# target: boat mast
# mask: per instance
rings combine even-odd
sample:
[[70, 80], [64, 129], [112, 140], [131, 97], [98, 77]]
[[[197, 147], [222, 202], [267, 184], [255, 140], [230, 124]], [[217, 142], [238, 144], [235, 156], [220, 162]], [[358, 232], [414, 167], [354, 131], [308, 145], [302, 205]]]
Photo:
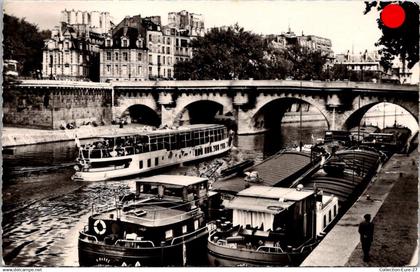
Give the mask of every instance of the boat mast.
[[397, 108], [394, 104], [394, 127], [397, 127], [397, 115], [396, 110], [397, 112]]
[[385, 116], [386, 118], [385, 109], [385, 102], [383, 102], [383, 128], [381, 129], [385, 129]]
[[[358, 127], [357, 141], [358, 145], [360, 141], [360, 122], [359, 120]], [[359, 94], [358, 101], [358, 110], [360, 110], [360, 96]]]
[[302, 101], [300, 101], [300, 124], [299, 135], [300, 139], [299, 146], [299, 150], [301, 153], [303, 144], [302, 139]]

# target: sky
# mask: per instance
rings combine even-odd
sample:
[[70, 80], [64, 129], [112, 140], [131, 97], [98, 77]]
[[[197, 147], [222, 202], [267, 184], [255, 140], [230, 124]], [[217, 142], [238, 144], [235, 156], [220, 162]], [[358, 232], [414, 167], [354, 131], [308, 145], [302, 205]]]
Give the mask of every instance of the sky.
[[226, 1], [184, 1], [180, 0], [164, 1], [109, 0], [103, 1], [46, 1], [4, 0], [3, 9], [5, 13], [19, 17], [25, 17], [27, 21], [37, 24], [40, 29], [50, 29], [58, 24], [61, 10], [69, 9], [93, 11], [108, 11], [117, 23], [127, 16], [139, 15], [144, 16], [160, 15], [165, 25], [168, 12], [185, 10], [204, 15], [206, 28], [216, 26], [231, 25], [237, 23], [249, 31], [259, 34], [279, 34], [287, 31], [289, 26], [296, 34], [315, 35], [332, 39], [332, 48], [335, 53], [342, 53], [348, 50], [357, 53], [366, 50], [375, 50], [374, 44], [381, 35], [376, 20], [379, 15], [375, 9], [368, 14], [363, 16], [364, 6], [363, 1], [284, 1], [280, 0], [264, 1], [242, 1], [238, 0]]

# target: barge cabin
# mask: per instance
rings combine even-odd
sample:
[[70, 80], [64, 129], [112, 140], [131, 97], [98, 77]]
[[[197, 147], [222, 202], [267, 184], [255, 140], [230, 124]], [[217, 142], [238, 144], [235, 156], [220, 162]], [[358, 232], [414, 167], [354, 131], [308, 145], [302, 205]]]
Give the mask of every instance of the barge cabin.
[[224, 203], [226, 209], [231, 210], [231, 221], [217, 222], [216, 229], [211, 232], [208, 239], [209, 261], [211, 266], [296, 266], [306, 257], [317, 244], [323, 235], [325, 230], [338, 214], [338, 197], [322, 195], [311, 190], [302, 190], [300, 184], [296, 189], [264, 186], [253, 186], [240, 192], [232, 199]]
[[112, 208], [99, 212], [92, 211], [93, 213], [88, 220], [88, 225], [80, 232], [78, 246], [80, 266], [187, 266], [202, 265], [207, 259], [204, 250], [208, 235], [204, 212], [199, 208], [208, 201], [208, 179], [196, 177], [169, 175], [159, 175], [137, 180], [136, 185], [136, 191], [134, 195], [124, 197], [122, 202]]

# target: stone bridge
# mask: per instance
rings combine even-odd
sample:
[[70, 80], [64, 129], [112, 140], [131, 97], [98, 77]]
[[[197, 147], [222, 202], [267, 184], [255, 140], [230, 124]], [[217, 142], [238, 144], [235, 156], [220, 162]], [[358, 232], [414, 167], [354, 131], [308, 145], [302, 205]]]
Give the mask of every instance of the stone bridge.
[[324, 117], [330, 129], [346, 129], [356, 126], [369, 109], [379, 103], [386, 102], [398, 105], [410, 112], [414, 118], [418, 121], [419, 105], [418, 86], [407, 86], [371, 83], [341, 82], [329, 82], [262, 80], [235, 80], [231, 81], [163, 81], [135, 83], [113, 83], [115, 99], [113, 110], [113, 118], [128, 114], [127, 109], [140, 105], [155, 113], [161, 125], [177, 125], [187, 120], [200, 119], [198, 115], [216, 115], [232, 116], [236, 121], [239, 134], [250, 134], [259, 132], [264, 130], [274, 122], [279, 122], [288, 107], [294, 103], [305, 102], [316, 108]]
[[[418, 122], [419, 106], [418, 86], [409, 85], [398, 85], [352, 82], [331, 82], [276, 80], [211, 80], [207, 81], [157, 81], [98, 83], [74, 83], [51, 81], [25, 81], [15, 87], [18, 97], [15, 101], [21, 101], [22, 96], [29, 93], [37, 93], [40, 105], [34, 107], [49, 111], [53, 107], [52, 112], [65, 110], [60, 116], [61, 120], [52, 122], [56, 129], [59, 122], [78, 121], [77, 115], [87, 120], [110, 121], [129, 115], [133, 121], [143, 122], [155, 125], [177, 125], [190, 122], [194, 123], [214, 120], [215, 116], [233, 119], [236, 123], [239, 134], [247, 134], [258, 133], [281, 121], [282, 117], [291, 104], [305, 102], [316, 108], [324, 117], [330, 129], [346, 129], [356, 126], [369, 109], [379, 103], [384, 102], [396, 104], [407, 110]], [[7, 124], [6, 113], [14, 112], [13, 107], [20, 106], [9, 102], [5, 104], [5, 119]], [[79, 109], [69, 113], [74, 106]], [[44, 103], [47, 96], [50, 103]]]

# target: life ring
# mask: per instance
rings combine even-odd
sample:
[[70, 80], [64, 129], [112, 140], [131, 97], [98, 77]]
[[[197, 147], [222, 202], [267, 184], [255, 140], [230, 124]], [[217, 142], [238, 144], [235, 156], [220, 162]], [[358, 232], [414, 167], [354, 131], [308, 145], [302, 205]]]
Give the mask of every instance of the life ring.
[[[96, 220], [94, 223], [94, 228], [95, 232], [99, 235], [101, 235], [105, 234], [106, 230], [106, 225], [104, 221], [102, 220]], [[101, 229], [98, 229], [98, 225], [102, 226], [101, 227]]]

